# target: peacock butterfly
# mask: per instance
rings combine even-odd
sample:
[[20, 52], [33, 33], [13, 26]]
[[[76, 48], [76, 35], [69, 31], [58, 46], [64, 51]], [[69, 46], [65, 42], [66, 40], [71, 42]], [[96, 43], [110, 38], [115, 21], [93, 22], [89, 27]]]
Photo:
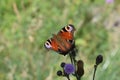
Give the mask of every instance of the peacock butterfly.
[[49, 51], [50, 49], [55, 51], [65, 56], [65, 55], [69, 53], [69, 51], [70, 51], [74, 48], [75, 44], [74, 39], [74, 33], [75, 29], [73, 25], [71, 24], [70, 24], [66, 26], [61, 29], [57, 34], [53, 34], [53, 37], [47, 40], [44, 45]]

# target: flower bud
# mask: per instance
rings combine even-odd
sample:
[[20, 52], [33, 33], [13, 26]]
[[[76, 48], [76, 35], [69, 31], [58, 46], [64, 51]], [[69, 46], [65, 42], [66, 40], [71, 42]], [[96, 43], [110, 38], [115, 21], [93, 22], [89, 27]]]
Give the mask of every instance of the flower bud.
[[63, 61], [60, 66], [63, 68], [64, 68], [65, 64]]
[[83, 76], [84, 72], [84, 64], [82, 60], [79, 60], [77, 63], [77, 69], [76, 73], [77, 73], [79, 77]]
[[57, 75], [60, 76], [62, 76], [62, 71], [60, 69], [58, 72], [57, 70]]
[[98, 55], [96, 58], [96, 65], [100, 65], [98, 64], [102, 63], [103, 59], [103, 56], [102, 55]]

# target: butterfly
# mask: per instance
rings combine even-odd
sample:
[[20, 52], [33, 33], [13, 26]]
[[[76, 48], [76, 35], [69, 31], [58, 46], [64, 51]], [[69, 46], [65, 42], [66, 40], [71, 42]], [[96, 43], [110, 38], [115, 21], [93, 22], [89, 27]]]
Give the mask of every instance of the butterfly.
[[68, 24], [68, 25], [62, 28], [57, 34], [53, 34], [53, 37], [47, 40], [44, 45], [46, 49], [47, 48], [49, 50], [53, 50], [59, 53], [60, 54], [64, 55], [64, 56], [70, 52], [68, 51], [71, 51], [74, 47], [75, 44], [74, 39], [74, 33], [75, 29], [73, 25], [72, 24]]

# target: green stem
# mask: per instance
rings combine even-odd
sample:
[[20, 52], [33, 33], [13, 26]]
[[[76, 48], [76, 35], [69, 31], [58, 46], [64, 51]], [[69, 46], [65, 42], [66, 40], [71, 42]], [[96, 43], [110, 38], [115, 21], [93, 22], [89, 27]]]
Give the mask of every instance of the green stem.
[[69, 54], [72, 65], [73, 64], [74, 66], [72, 56], [70, 52]]

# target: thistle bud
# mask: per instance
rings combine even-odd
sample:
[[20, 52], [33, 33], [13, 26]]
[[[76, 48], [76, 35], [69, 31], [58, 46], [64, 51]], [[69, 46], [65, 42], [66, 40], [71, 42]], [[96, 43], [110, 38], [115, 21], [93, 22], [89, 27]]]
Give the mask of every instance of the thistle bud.
[[63, 68], [64, 68], [65, 64], [63, 61], [60, 66]]
[[60, 76], [62, 76], [62, 71], [60, 69], [58, 72], [57, 70], [57, 75]]
[[77, 63], [77, 69], [76, 73], [77, 73], [79, 77], [82, 77], [84, 73], [84, 64], [82, 60], [79, 60]]
[[98, 64], [102, 63], [103, 59], [103, 56], [102, 55], [98, 55], [96, 58], [96, 65], [100, 65]]

